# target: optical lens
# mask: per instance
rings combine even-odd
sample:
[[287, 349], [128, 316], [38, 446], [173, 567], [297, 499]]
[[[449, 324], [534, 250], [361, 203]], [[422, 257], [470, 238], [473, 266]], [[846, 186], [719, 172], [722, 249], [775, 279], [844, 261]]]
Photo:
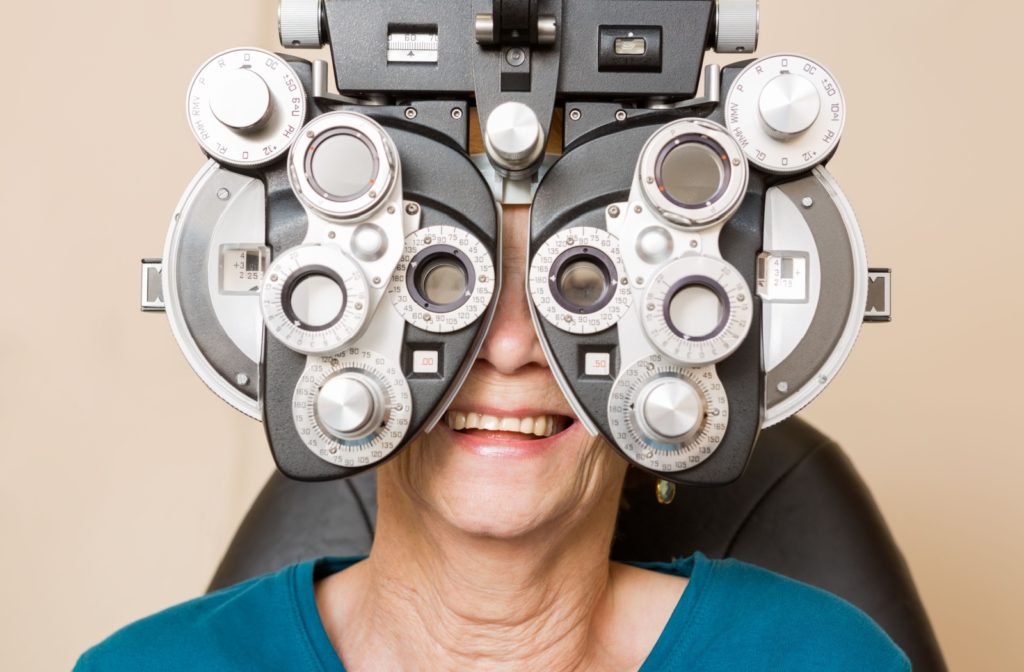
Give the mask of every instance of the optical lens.
[[441, 254], [428, 259], [418, 266], [415, 276], [416, 288], [421, 296], [436, 306], [446, 306], [460, 301], [467, 292], [468, 284], [468, 278], [465, 266], [453, 256], [446, 254]]
[[679, 290], [671, 299], [668, 311], [672, 324], [678, 332], [691, 339], [702, 339], [710, 336], [717, 330], [723, 319], [725, 309], [718, 295], [709, 288], [699, 285], [689, 285]]
[[313, 154], [309, 164], [310, 178], [316, 188], [322, 191], [327, 198], [339, 201], [349, 201], [363, 195], [371, 188], [378, 169], [378, 161], [375, 153], [368, 142], [357, 135], [347, 132], [330, 136], [312, 147]]
[[661, 163], [659, 178], [659, 185], [666, 196], [684, 206], [701, 206], [714, 198], [722, 188], [725, 176], [722, 159], [712, 148], [701, 142], [684, 142], [670, 150]]
[[321, 329], [336, 321], [343, 309], [345, 300], [344, 291], [333, 279], [321, 274], [309, 274], [296, 282], [289, 298], [289, 302], [292, 314], [303, 326], [313, 329]]
[[561, 271], [557, 283], [561, 296], [568, 302], [582, 309], [589, 308], [599, 303], [604, 297], [608, 289], [608, 280], [602, 266], [593, 260], [585, 258], [568, 263]]

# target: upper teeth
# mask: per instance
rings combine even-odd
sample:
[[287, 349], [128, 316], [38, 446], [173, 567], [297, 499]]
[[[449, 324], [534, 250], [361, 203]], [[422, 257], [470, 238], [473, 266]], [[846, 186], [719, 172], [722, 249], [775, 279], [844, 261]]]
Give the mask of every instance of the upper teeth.
[[449, 411], [446, 417], [447, 425], [454, 430], [475, 429], [524, 433], [543, 437], [550, 436], [564, 430], [565, 420], [564, 416], [543, 415], [524, 417], [504, 417], [471, 412]]

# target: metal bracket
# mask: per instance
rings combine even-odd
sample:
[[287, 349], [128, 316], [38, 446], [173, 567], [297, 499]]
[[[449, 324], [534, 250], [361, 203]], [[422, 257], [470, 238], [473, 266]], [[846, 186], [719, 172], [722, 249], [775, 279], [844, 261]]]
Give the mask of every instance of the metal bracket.
[[165, 312], [165, 306], [162, 285], [162, 259], [144, 258], [141, 262], [141, 294], [140, 307], [143, 312]]
[[559, 155], [548, 153], [544, 158], [536, 174], [524, 178], [516, 179], [505, 178], [496, 171], [486, 154], [472, 154], [471, 159], [488, 183], [497, 202], [503, 205], [528, 205], [532, 204], [534, 196], [546, 172], [558, 160]]
[[651, 102], [647, 105], [648, 109], [680, 109], [720, 104], [721, 98], [721, 67], [717, 64], [712, 63], [706, 65], [704, 69], [704, 75], [703, 96], [683, 101], [668, 103]]
[[390, 103], [385, 96], [374, 94], [359, 97], [336, 94], [329, 91], [328, 80], [328, 63], [323, 60], [315, 60], [312, 64], [312, 98], [330, 103], [338, 103], [352, 105], [383, 106]]
[[865, 308], [864, 322], [883, 323], [890, 322], [892, 318], [891, 307], [891, 282], [892, 270], [887, 268], [868, 268], [868, 285], [867, 304]]

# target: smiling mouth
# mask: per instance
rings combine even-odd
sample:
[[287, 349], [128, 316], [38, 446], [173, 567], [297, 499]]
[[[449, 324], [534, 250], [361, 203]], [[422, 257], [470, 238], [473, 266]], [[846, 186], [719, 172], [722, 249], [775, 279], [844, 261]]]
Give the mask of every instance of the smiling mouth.
[[490, 415], [472, 412], [449, 411], [446, 416], [446, 423], [449, 428], [457, 432], [484, 437], [509, 440], [534, 440], [549, 437], [566, 430], [573, 422], [571, 418], [561, 415], [539, 415], [520, 417]]

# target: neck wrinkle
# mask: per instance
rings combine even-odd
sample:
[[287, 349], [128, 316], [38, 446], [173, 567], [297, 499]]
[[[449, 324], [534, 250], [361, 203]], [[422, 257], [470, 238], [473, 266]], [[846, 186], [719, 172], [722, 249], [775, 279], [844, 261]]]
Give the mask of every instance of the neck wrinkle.
[[557, 528], [539, 528], [513, 539], [481, 538], [453, 528], [421, 507], [382, 472], [378, 497], [378, 533], [366, 566], [367, 586], [362, 613], [370, 615], [365, 625], [374, 631], [369, 637], [383, 639], [404, 669], [413, 669], [412, 660], [431, 661], [430, 669], [441, 669], [441, 661], [450, 661], [451, 669], [521, 670], [526, 669], [562, 670], [595, 669], [593, 658], [601, 649], [594, 620], [612, 594], [609, 553], [618, 503], [617, 490], [604, 497], [584, 518]]

